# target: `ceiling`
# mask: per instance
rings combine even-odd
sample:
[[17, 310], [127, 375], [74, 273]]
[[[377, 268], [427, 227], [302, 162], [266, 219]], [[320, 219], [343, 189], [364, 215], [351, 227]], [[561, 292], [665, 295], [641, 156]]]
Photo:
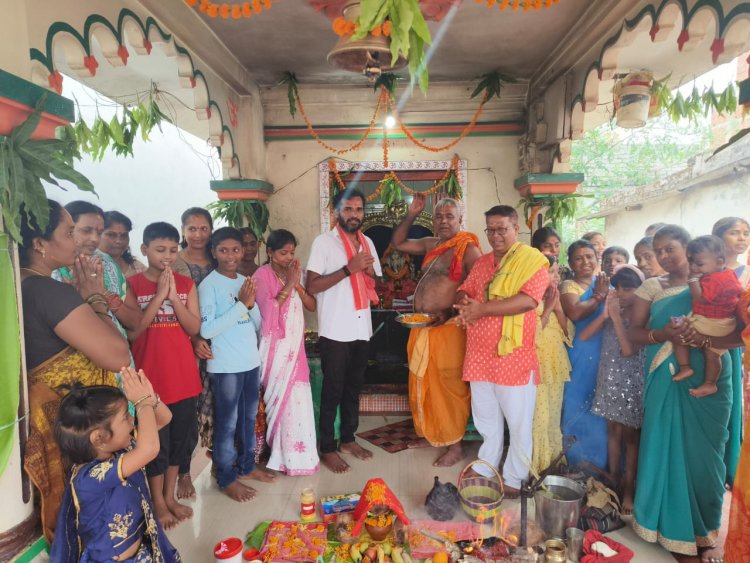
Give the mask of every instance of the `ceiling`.
[[[430, 82], [471, 80], [484, 73], [495, 70], [517, 78], [530, 79], [561, 43], [568, 32], [595, 3], [590, 0], [563, 0], [547, 9], [523, 11], [491, 9], [472, 0], [467, 0], [451, 13], [452, 0], [422, 0], [423, 10], [433, 20], [428, 22], [432, 34], [434, 51], [429, 66]], [[273, 3], [270, 9], [247, 19], [229, 19], [201, 17], [204, 22], [261, 86], [269, 86], [277, 82], [284, 71], [293, 71], [301, 82], [318, 83], [364, 84], [367, 80], [363, 76], [334, 68], [325, 59], [338, 40], [331, 27], [331, 18], [338, 14], [345, 0], [285, 0]]]

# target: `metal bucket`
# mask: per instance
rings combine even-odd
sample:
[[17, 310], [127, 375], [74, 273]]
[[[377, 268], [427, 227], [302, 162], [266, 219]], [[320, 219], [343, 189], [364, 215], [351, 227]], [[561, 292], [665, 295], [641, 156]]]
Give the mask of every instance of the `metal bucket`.
[[541, 489], [534, 494], [535, 508], [535, 520], [548, 537], [565, 537], [565, 529], [570, 528], [576, 528], [581, 508], [586, 491], [585, 487], [568, 478], [556, 476], [547, 476], [543, 482], [547, 490]]

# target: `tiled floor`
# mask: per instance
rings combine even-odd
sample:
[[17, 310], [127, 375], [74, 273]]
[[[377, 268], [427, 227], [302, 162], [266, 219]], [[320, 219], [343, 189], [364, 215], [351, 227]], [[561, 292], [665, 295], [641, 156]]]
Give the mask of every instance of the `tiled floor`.
[[[260, 522], [267, 519], [294, 520], [298, 518], [300, 493], [303, 488], [313, 487], [318, 496], [360, 491], [369, 478], [382, 477], [401, 501], [409, 517], [415, 519], [428, 518], [423, 507], [425, 496], [430, 489], [435, 475], [443, 481], [456, 482], [463, 465], [442, 469], [432, 467], [435, 451], [428, 449], [403, 451], [396, 454], [389, 454], [379, 448], [372, 447], [374, 458], [368, 462], [349, 459], [353, 470], [346, 475], [335, 475], [326, 469], [311, 477], [278, 477], [274, 484], [257, 483], [253, 485], [260, 492], [254, 501], [242, 504], [234, 502], [219, 492], [211, 478], [207, 463], [201, 458], [194, 459], [194, 468], [201, 471], [195, 481], [198, 497], [191, 503], [196, 513], [193, 518], [168, 533], [186, 563], [205, 563], [212, 560], [212, 548], [216, 541], [227, 536], [243, 537]], [[667, 551], [639, 539], [630, 527], [612, 533], [613, 538], [634, 550], [636, 563], [675, 562]], [[360, 430], [375, 428], [403, 418], [399, 417], [365, 416], [361, 418]], [[519, 510], [519, 501], [504, 501], [504, 509], [514, 513]], [[476, 456], [479, 443], [468, 443], [467, 461]]]

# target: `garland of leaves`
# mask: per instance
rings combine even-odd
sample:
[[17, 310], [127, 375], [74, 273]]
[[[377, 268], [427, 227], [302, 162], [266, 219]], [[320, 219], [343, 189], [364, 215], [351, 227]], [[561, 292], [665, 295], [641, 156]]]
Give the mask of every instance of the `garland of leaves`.
[[[387, 206], [391, 206], [394, 202], [404, 200], [402, 191], [412, 195], [430, 196], [443, 189], [447, 196], [458, 200], [462, 199], [463, 191], [457, 174], [459, 157], [454, 155], [450, 166], [442, 177], [436, 181], [430, 189], [423, 191], [413, 190], [402, 181], [394, 170], [389, 171], [383, 178], [374, 192], [367, 197], [367, 203], [378, 199]], [[331, 207], [338, 193], [346, 190], [346, 184], [337, 168], [335, 159], [330, 159], [328, 163], [334, 180], [330, 187], [329, 200]], [[344, 175], [351, 173], [351, 169]]]
[[214, 220], [223, 220], [230, 226], [236, 228], [241, 228], [247, 225], [253, 230], [257, 240], [263, 240], [263, 235], [268, 228], [269, 218], [270, 214], [265, 202], [254, 200], [220, 200], [209, 203], [205, 208], [211, 213]]
[[72, 182], [80, 190], [94, 192], [94, 186], [88, 179], [73, 168], [73, 161], [81, 158], [76, 140], [68, 138], [62, 138], [42, 140], [31, 140], [31, 136], [39, 124], [47, 94], [41, 96], [37, 102], [34, 110], [25, 121], [13, 130], [9, 136], [5, 137], [0, 136], [0, 204], [6, 230], [14, 240], [21, 242], [21, 210], [24, 210], [40, 229], [46, 229], [49, 219], [49, 211], [46, 194], [41, 179], [61, 187], [57, 180], [66, 180]]
[[66, 126], [61, 134], [62, 140], [71, 140], [76, 143], [81, 152], [90, 155], [95, 161], [101, 161], [106, 151], [110, 148], [118, 156], [133, 156], [133, 145], [139, 132], [141, 137], [144, 142], [148, 141], [150, 132], [157, 126], [161, 132], [161, 122], [172, 123], [171, 119], [163, 113], [156, 101], [152, 91], [146, 103], [141, 102], [123, 107], [123, 112], [121, 117], [114, 115], [108, 122], [97, 115], [92, 125], [87, 124], [81, 117], [73, 126]]
[[702, 92], [695, 86], [686, 98], [678, 89], [674, 94], [667, 83], [669, 76], [661, 80], [653, 80], [651, 87], [651, 94], [654, 105], [652, 113], [659, 114], [665, 112], [675, 123], [684, 117], [696, 124], [699, 117], [707, 115], [711, 109], [718, 114], [734, 113], [737, 109], [738, 104], [736, 87], [732, 82], [720, 93], [715, 92], [713, 86], [704, 88]]
[[518, 201], [517, 207], [523, 206], [524, 217], [529, 228], [531, 228], [534, 217], [545, 207], [547, 208], [544, 217], [544, 226], [552, 226], [557, 229], [562, 228], [562, 222], [566, 219], [571, 219], [577, 217], [578, 203], [579, 198], [589, 198], [594, 196], [580, 193], [574, 193], [570, 194], [549, 195], [537, 196], [530, 194]]

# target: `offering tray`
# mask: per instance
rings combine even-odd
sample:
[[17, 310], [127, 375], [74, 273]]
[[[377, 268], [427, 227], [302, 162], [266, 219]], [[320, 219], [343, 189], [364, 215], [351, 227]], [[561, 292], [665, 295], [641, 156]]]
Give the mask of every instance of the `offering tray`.
[[409, 328], [424, 328], [433, 325], [437, 319], [437, 315], [429, 313], [403, 313], [396, 316], [395, 320], [401, 324]]

